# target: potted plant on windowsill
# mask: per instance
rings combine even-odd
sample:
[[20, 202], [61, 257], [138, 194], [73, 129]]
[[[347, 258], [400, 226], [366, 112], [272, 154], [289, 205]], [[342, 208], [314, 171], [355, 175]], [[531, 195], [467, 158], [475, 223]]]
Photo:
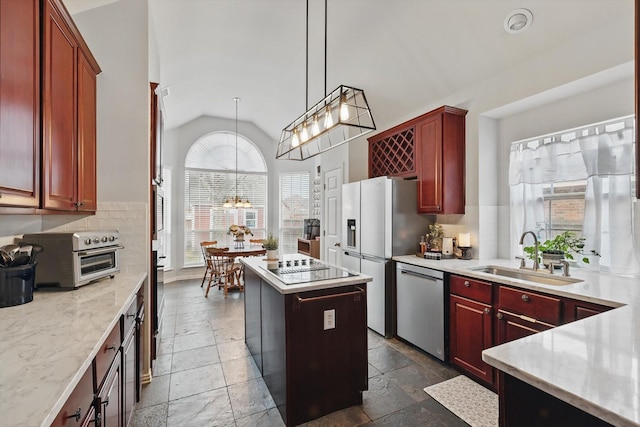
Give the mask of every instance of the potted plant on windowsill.
[[[547, 240], [539, 244], [539, 253], [540, 257], [539, 262], [546, 266], [551, 262], [558, 264], [566, 258], [568, 260], [574, 260], [574, 256], [582, 256], [581, 260], [586, 264], [590, 264], [589, 256], [600, 256], [600, 254], [594, 250], [587, 252], [584, 249], [585, 237], [578, 237], [573, 231], [566, 231], [556, 236], [554, 239]], [[528, 246], [523, 248], [523, 250], [531, 260], [535, 255], [535, 246]]]
[[263, 247], [266, 251], [267, 260], [278, 260], [278, 239], [270, 233], [263, 243]]

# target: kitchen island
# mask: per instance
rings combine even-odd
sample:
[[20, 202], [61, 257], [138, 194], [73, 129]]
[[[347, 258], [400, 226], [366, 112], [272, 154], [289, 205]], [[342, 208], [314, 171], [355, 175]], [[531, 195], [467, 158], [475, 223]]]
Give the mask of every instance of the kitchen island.
[[119, 273], [112, 279], [101, 280], [72, 291], [36, 291], [32, 302], [17, 306], [0, 308], [0, 413], [2, 417], [0, 425], [16, 427], [50, 426], [71, 394], [87, 372], [114, 328], [119, 332], [120, 319], [129, 307], [136, 302], [137, 294], [146, 279], [146, 273], [132, 274]]
[[[296, 254], [282, 256], [283, 265], [279, 268], [277, 262], [268, 262], [262, 257], [249, 257], [240, 259], [245, 267], [245, 341], [286, 425], [293, 426], [321, 417], [332, 412], [362, 403], [362, 392], [368, 389], [368, 373], [366, 307], [366, 284], [372, 277], [346, 271], [303, 255]], [[294, 266], [294, 260], [300, 263]]]
[[[571, 276], [580, 282], [560, 286], [529, 282], [490, 274], [477, 270], [478, 266], [491, 265], [518, 267], [514, 261], [501, 259], [479, 260], [449, 260], [431, 261], [412, 256], [393, 257], [394, 261], [412, 264], [477, 279], [612, 307], [611, 310], [484, 350], [481, 359], [499, 370], [503, 379], [500, 392], [502, 421], [508, 425], [590, 425], [640, 426], [640, 289], [638, 279], [594, 272], [579, 268], [571, 268]], [[570, 417], [571, 422], [560, 420], [535, 421], [541, 413]]]

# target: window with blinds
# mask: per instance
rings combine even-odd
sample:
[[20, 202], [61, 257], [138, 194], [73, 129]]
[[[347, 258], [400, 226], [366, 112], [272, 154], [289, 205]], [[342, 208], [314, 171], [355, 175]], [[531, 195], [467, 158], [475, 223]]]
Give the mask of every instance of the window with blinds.
[[[267, 215], [267, 171], [264, 157], [253, 143], [240, 135], [224, 132], [217, 132], [202, 137], [192, 145], [185, 159], [185, 171], [184, 252], [184, 266], [203, 265], [203, 260], [199, 242], [217, 240], [220, 247], [229, 247], [233, 245], [233, 236], [227, 234], [229, 227], [234, 224], [248, 226], [256, 238], [264, 238], [266, 233]], [[225, 200], [237, 196], [251, 201], [251, 208], [222, 208]]]
[[304, 231], [304, 219], [309, 218], [310, 194], [310, 178], [308, 172], [299, 172], [289, 173], [280, 173], [280, 249], [281, 253], [297, 253], [297, 239], [303, 237]]

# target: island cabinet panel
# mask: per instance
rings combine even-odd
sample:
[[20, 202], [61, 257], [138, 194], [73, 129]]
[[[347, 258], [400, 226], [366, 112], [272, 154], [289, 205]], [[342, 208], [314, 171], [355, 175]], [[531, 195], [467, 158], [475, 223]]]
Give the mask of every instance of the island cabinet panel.
[[262, 365], [262, 343], [261, 330], [262, 326], [261, 319], [261, 279], [251, 269], [245, 268], [245, 282], [244, 305], [245, 311], [245, 342], [261, 374], [263, 370]]
[[500, 381], [499, 408], [500, 413], [499, 422], [500, 427], [516, 426], [521, 427], [536, 427], [540, 426], [553, 427], [577, 426], [584, 427], [602, 427], [612, 425], [522, 381], [507, 374], [499, 373]]
[[245, 270], [245, 342], [262, 373], [263, 378], [286, 425], [293, 426], [321, 417], [335, 411], [362, 403], [362, 392], [367, 389], [368, 367], [367, 350], [366, 303], [366, 284], [341, 286], [334, 288], [283, 294], [249, 268]]
[[[367, 389], [367, 364], [362, 362], [367, 360], [367, 331], [362, 327], [366, 314], [366, 293], [364, 285], [330, 290], [287, 295], [286, 299], [287, 323], [287, 386], [288, 392], [287, 424], [294, 425], [314, 419], [321, 415], [362, 403], [362, 391]], [[332, 327], [326, 324], [329, 315], [333, 319]]]
[[12, 206], [37, 208], [39, 204], [40, 106], [40, 17], [38, 0], [0, 0], [0, 206]]

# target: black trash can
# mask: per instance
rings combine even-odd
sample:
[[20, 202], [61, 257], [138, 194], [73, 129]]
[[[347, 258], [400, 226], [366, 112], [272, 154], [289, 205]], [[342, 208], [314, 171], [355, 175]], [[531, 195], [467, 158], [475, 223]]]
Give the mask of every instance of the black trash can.
[[0, 307], [6, 307], [19, 305], [27, 303], [33, 300], [33, 292], [35, 280], [35, 275], [36, 263], [13, 267], [0, 267]]

